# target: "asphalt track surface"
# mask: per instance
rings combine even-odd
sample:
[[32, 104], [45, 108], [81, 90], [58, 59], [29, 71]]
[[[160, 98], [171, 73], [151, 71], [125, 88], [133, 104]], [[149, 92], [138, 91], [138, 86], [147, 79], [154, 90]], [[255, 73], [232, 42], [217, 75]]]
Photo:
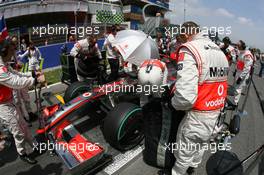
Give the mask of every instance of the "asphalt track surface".
[[[245, 109], [248, 115], [242, 118], [241, 123], [241, 131], [237, 136], [233, 138], [231, 142], [232, 152], [236, 153], [239, 159], [242, 160], [249, 155], [264, 143], [264, 117], [257, 94], [253, 86], [251, 86]], [[68, 170], [63, 164], [59, 157], [55, 156], [51, 156], [47, 153], [44, 154], [36, 158], [38, 160], [38, 164], [34, 165], [29, 165], [23, 162], [17, 157], [14, 145], [9, 149], [0, 153], [0, 161], [2, 165], [0, 165], [0, 175], [56, 175], [69, 174]], [[103, 146], [107, 147], [109, 152], [111, 152], [116, 160], [114, 164], [112, 164], [108, 170], [104, 170], [98, 173], [100, 175], [106, 175], [106, 172], [115, 172], [112, 174], [129, 175], [156, 175], [158, 170], [147, 165], [143, 162], [141, 152], [143, 148], [138, 147], [128, 154], [123, 155], [109, 146], [108, 144], [104, 142], [99, 129], [98, 128], [90, 131], [87, 135], [92, 139], [97, 139]], [[256, 89], [257, 88], [259, 97], [264, 101], [264, 79], [256, 76], [258, 72], [258, 65], [256, 65], [255, 74], [253, 78]], [[205, 166], [206, 168], [206, 162], [211, 154], [208, 150], [204, 156], [204, 160], [196, 171], [195, 175], [206, 175]], [[249, 174], [252, 175], [264, 175], [263, 168], [264, 168], [264, 164], [257, 162]], [[59, 92], [66, 87], [62, 85], [58, 85], [51, 88], [53, 92]], [[251, 158], [244, 167], [245, 169], [254, 161]], [[37, 128], [37, 122], [33, 123], [32, 131]], [[231, 78], [229, 82], [233, 82]]]

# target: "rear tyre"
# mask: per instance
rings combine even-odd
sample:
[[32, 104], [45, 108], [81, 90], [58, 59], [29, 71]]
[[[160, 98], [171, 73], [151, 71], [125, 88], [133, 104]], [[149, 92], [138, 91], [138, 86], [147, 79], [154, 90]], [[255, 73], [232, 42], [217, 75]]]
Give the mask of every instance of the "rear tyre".
[[66, 103], [77, 97], [82, 94], [86, 92], [90, 91], [91, 87], [90, 89], [90, 83], [86, 82], [75, 82], [71, 84], [70, 84], [66, 90], [64, 96], [64, 100]]
[[113, 147], [120, 151], [126, 151], [131, 149], [138, 145], [143, 139], [144, 138], [143, 131], [143, 118], [142, 109], [137, 105], [130, 103], [120, 103], [115, 107], [114, 107], [112, 111], [110, 111], [106, 118], [105, 118], [102, 129], [103, 134], [107, 142]]

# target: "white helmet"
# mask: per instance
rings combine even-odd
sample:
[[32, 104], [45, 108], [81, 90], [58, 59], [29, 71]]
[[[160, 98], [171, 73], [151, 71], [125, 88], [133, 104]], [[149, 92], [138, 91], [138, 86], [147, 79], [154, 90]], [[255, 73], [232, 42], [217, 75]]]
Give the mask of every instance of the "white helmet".
[[140, 84], [145, 85], [157, 85], [159, 86], [163, 84], [164, 74], [164, 70], [165, 72], [166, 67], [165, 63], [164, 63], [157, 59], [148, 59], [150, 60], [146, 60], [142, 63], [138, 72], [138, 79]]

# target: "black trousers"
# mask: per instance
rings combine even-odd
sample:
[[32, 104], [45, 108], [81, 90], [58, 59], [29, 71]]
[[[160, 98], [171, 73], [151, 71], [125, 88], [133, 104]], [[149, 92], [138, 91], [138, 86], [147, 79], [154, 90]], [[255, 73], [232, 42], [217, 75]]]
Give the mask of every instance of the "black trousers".
[[109, 76], [108, 80], [111, 81], [113, 81], [117, 79], [118, 78], [119, 68], [119, 59], [108, 59], [110, 65], [111, 73]]

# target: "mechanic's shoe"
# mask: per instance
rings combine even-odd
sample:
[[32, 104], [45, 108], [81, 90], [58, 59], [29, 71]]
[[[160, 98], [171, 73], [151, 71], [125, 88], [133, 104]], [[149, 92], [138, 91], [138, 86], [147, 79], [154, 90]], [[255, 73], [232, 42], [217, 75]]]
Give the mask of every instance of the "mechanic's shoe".
[[26, 154], [22, 155], [20, 155], [20, 159], [25, 162], [29, 164], [35, 164], [38, 162], [36, 160], [30, 157]]
[[29, 120], [27, 121], [32, 122], [36, 120], [37, 120], [38, 116], [39, 115], [34, 114], [33, 112], [29, 112], [28, 114], [29, 116]]
[[160, 170], [156, 173], [159, 175], [171, 175], [171, 170], [163, 169]]
[[195, 168], [193, 167], [189, 167], [186, 172], [187, 172], [188, 175], [194, 175], [195, 171]]

